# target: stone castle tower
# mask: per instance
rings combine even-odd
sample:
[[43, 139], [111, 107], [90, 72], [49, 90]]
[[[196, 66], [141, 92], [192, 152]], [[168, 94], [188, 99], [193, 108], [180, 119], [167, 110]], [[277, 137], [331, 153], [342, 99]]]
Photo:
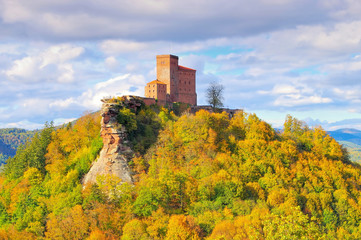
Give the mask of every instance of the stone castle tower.
[[159, 103], [163, 105], [167, 102], [180, 102], [187, 103], [191, 105], [197, 105], [196, 82], [196, 70], [178, 65], [178, 56], [170, 55], [157, 55], [156, 59], [157, 61], [157, 79], [148, 83], [145, 88], [145, 97], [157, 99]]

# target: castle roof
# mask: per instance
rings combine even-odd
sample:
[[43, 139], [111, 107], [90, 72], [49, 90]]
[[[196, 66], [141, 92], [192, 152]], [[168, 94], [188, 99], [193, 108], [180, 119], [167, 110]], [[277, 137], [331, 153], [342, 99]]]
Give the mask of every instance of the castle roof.
[[194, 69], [190, 68], [179, 65], [178, 64], [179, 70], [186, 70], [197, 71]]
[[147, 82], [147, 86], [149, 84], [161, 84], [166, 85], [166, 83], [164, 83], [158, 80], [154, 80], [148, 83]]

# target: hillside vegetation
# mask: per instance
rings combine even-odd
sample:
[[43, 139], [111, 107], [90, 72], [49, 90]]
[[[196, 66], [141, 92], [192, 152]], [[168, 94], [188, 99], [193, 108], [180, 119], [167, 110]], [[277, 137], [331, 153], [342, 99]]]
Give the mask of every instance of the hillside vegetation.
[[35, 131], [28, 131], [23, 129], [13, 128], [6, 128], [4, 129], [0, 129], [0, 167], [9, 157], [13, 157], [15, 154], [17, 149], [20, 145], [24, 144], [32, 138], [35, 133]]
[[341, 144], [345, 147], [346, 147], [350, 157], [350, 160], [356, 162], [360, 164], [361, 162], [361, 146], [348, 141], [337, 141]]
[[254, 115], [240, 111], [231, 119], [224, 113], [210, 113], [202, 110], [194, 115], [187, 114], [177, 117], [166, 109], [152, 109], [145, 107], [136, 112], [121, 109], [120, 124], [131, 126], [129, 134], [137, 152], [130, 165], [134, 172], [135, 185], [119, 184], [120, 180], [110, 176], [99, 176], [97, 184], [82, 187], [81, 180], [102, 148], [102, 141], [99, 135], [101, 117], [93, 115], [84, 116], [75, 123], [56, 130], [48, 125], [32, 142], [18, 151], [17, 155], [9, 160], [0, 180], [0, 239], [225, 239], [361, 239], [361, 170], [359, 165], [349, 161], [346, 151], [322, 129], [310, 129], [299, 121], [289, 116], [285, 121], [283, 134], [276, 132], [271, 126]]

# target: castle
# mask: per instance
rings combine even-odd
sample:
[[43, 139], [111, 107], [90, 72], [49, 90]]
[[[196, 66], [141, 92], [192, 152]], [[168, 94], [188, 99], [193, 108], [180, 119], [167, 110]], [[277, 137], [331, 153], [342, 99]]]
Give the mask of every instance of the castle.
[[157, 100], [158, 104], [163, 105], [174, 102], [180, 102], [189, 104], [195, 106], [197, 105], [196, 82], [196, 71], [197, 70], [178, 65], [178, 56], [170, 55], [156, 55], [157, 67], [157, 79], [148, 83], [145, 87], [145, 97], [148, 98]]

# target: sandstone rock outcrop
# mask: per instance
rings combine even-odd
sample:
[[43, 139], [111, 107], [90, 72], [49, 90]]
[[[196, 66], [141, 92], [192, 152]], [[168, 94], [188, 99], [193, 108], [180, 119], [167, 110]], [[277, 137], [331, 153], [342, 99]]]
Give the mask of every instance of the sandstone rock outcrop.
[[132, 158], [133, 152], [129, 146], [127, 146], [127, 135], [126, 130], [123, 125], [120, 130], [117, 121], [117, 117], [119, 110], [119, 106], [118, 104], [108, 100], [102, 100], [103, 103], [101, 111], [102, 115], [101, 126], [101, 136], [103, 139], [103, 147], [97, 160], [93, 164], [89, 172], [84, 176], [83, 183], [84, 187], [88, 183], [96, 183], [97, 176], [109, 174], [114, 175], [119, 178], [124, 182], [133, 183], [131, 171], [128, 165], [129, 160]]

